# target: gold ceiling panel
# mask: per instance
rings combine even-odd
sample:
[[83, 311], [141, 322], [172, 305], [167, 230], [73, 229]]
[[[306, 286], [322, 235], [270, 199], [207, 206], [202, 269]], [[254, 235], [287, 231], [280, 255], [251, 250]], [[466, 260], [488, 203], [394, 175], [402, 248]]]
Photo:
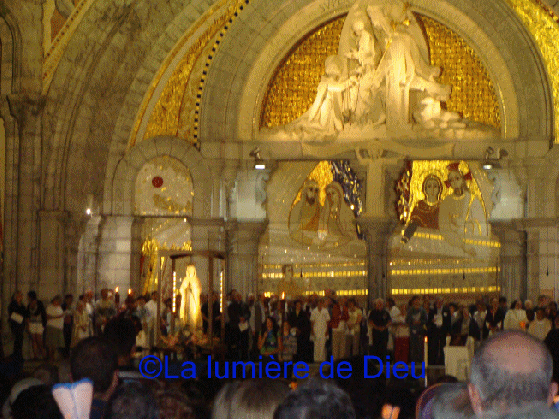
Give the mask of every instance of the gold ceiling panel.
[[[159, 135], [181, 136], [185, 140], [196, 143], [197, 139], [195, 134], [198, 128], [197, 113], [199, 107], [197, 96], [201, 94], [201, 88], [205, 79], [204, 71], [215, 55], [215, 51], [210, 55], [210, 49], [217, 50], [218, 45], [215, 41], [222, 38], [231, 23], [251, 0], [222, 0], [218, 3], [213, 5], [184, 35], [169, 54], [158, 71], [144, 97], [136, 118], [129, 140], [129, 147], [133, 146], [137, 141]], [[211, 24], [191, 44], [180, 60], [169, 79], [165, 82], [153, 109], [148, 112], [148, 108], [167, 70], [176, 59], [179, 53], [188, 41], [211, 19]], [[147, 125], [144, 133], [140, 137], [140, 127], [147, 118]], [[187, 120], [181, 120], [181, 116]]]

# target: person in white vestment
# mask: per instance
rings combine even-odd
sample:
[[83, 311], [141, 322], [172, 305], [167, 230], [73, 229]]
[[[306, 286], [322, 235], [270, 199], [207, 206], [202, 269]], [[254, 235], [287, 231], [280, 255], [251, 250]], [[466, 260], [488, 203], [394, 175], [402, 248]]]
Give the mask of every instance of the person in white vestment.
[[528, 333], [533, 336], [543, 341], [545, 340], [552, 327], [551, 321], [545, 317], [545, 309], [542, 307], [536, 307], [535, 319], [529, 324]]
[[314, 339], [314, 362], [322, 362], [326, 360], [326, 344], [328, 333], [327, 325], [330, 320], [330, 316], [328, 310], [325, 305], [325, 299], [320, 299], [316, 308], [311, 313], [310, 322], [311, 320], [312, 335]]
[[148, 338], [148, 347], [150, 348], [154, 346], [156, 342], [155, 343], [156, 331], [156, 327], [159, 327], [159, 320], [157, 317], [157, 306], [159, 295], [157, 291], [153, 291], [151, 295], [151, 299], [147, 302], [145, 306], [149, 313], [149, 320], [147, 324], [147, 331], [146, 331]]
[[526, 330], [528, 323], [528, 321], [525, 310], [522, 307], [522, 301], [519, 299], [512, 303], [511, 309], [507, 311], [504, 321], [504, 330]]

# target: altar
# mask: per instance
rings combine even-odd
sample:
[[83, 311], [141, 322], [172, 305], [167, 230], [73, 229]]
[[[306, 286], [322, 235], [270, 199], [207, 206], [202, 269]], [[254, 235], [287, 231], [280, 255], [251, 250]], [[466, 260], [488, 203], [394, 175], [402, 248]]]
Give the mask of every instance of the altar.
[[468, 337], [465, 346], [449, 346], [449, 337], [447, 340], [447, 344], [444, 348], [445, 360], [445, 371], [446, 375], [455, 377], [460, 381], [465, 382], [469, 380], [471, 363], [474, 355], [475, 347], [475, 342], [472, 337]]

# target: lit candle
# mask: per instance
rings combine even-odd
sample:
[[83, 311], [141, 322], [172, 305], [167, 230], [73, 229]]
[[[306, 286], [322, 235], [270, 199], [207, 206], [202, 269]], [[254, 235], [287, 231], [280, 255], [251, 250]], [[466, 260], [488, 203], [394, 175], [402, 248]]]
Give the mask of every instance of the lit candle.
[[176, 271], [173, 271], [172, 276], [172, 288], [173, 286], [172, 293], [172, 312], [175, 313], [176, 313], [176, 288], [177, 280]]
[[424, 338], [424, 361], [426, 368], [428, 365], [428, 338], [426, 335]]
[[426, 335], [424, 338], [424, 360], [425, 368], [424, 383], [426, 389], [428, 386], [427, 372], [428, 362], [428, 338]]
[[115, 296], [114, 301], [115, 299], [115, 305], [117, 308], [118, 310], [119, 302], [120, 302], [119, 287], [116, 287], [115, 290]]

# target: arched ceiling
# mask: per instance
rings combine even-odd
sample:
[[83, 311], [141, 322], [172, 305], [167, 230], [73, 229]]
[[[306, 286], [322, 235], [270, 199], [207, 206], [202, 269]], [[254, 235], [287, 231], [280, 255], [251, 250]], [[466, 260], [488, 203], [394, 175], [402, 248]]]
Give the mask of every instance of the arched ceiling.
[[154, 2], [150, 0], [126, 0], [117, 2], [97, 1], [90, 7], [72, 36], [54, 74], [47, 94], [48, 100], [44, 115], [45, 158], [47, 162], [44, 204], [46, 208], [74, 210], [81, 211], [86, 194], [93, 194], [100, 201], [103, 189], [110, 181], [117, 165], [126, 151], [135, 116], [157, 72], [176, 44], [211, 8], [207, 1], [171, 0], [164, 2]]
[[[43, 122], [43, 135], [48, 166], [44, 174], [46, 179], [45, 208], [81, 210], [86, 194], [102, 195], [103, 185], [107, 186], [118, 162], [124, 155], [140, 123], [142, 113], [151, 114], [174, 70], [195, 46], [197, 53], [197, 66], [188, 94], [195, 97], [191, 118], [196, 110], [201, 141], [250, 140], [259, 114], [260, 101], [269, 78], [277, 65], [299, 38], [321, 23], [348, 10], [352, 1], [323, 0], [315, 2], [308, 0], [225, 0], [207, 1], [169, 0], [165, 2], [153, 2], [149, 0], [124, 0], [120, 1], [95, 1], [84, 15], [72, 36], [53, 75]], [[437, 3], [436, 9], [428, 0], [416, 0], [413, 9], [446, 25], [465, 39], [482, 58], [500, 92], [500, 98], [507, 107], [504, 121], [517, 136], [551, 137], [553, 119], [550, 93], [544, 69], [532, 38], [510, 6], [502, 0], [491, 2], [449, 0]], [[198, 90], [202, 80], [203, 90]]]

